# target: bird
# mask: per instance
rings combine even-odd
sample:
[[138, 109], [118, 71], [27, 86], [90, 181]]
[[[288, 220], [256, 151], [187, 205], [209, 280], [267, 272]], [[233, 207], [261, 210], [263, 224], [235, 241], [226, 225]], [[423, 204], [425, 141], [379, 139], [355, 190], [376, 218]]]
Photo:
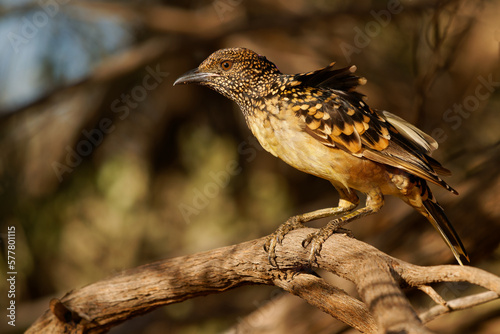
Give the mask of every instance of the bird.
[[[364, 85], [368, 80], [355, 74], [357, 69], [355, 65], [339, 68], [333, 63], [326, 67], [310, 72], [295, 74], [284, 74], [266, 57], [246, 48], [222, 48], [211, 54], [196, 68], [179, 77], [173, 84], [198, 84], [212, 89], [233, 101], [239, 106], [250, 130], [264, 149], [298, 170], [329, 181], [339, 193], [339, 201], [336, 207], [320, 209], [291, 217], [284, 223], [267, 239], [264, 248], [268, 253], [270, 263], [277, 267], [276, 247], [291, 230], [305, 227], [306, 222], [327, 217], [336, 217], [318, 230], [308, 235], [302, 243], [303, 247], [310, 247], [309, 256], [310, 263], [315, 262], [320, 254], [323, 242], [334, 233], [344, 230], [343, 226], [354, 220], [378, 212], [384, 204], [384, 195], [397, 196], [425, 217], [440, 234], [459, 264], [463, 265], [462, 258], [469, 262], [469, 257], [461, 240], [429, 187], [429, 183], [435, 184], [458, 196], [458, 192], [440, 177], [452, 174], [430, 155], [439, 146], [432, 137], [400, 117], [384, 110], [372, 109], [365, 101], [365, 96], [357, 90], [358, 86]], [[359, 200], [357, 192], [366, 194], [366, 205], [358, 209]]]

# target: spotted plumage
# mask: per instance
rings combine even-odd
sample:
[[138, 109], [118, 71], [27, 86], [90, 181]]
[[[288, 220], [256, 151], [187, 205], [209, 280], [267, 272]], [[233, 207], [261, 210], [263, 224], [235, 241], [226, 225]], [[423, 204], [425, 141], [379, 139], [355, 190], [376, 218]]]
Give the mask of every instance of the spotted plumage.
[[[365, 79], [355, 75], [356, 66], [335, 69], [333, 64], [316, 71], [292, 75], [281, 73], [275, 65], [264, 57], [244, 48], [222, 49], [212, 54], [196, 69], [179, 78], [175, 83], [196, 83], [208, 86], [234, 101], [240, 106], [249, 127], [264, 149], [301, 171], [329, 180], [340, 193], [339, 206], [293, 217], [275, 233], [275, 238], [270, 240], [267, 245], [271, 260], [275, 259], [274, 248], [289, 230], [299, 227], [306, 221], [335, 214], [341, 216], [306, 240], [306, 244], [312, 242], [311, 259], [320, 253], [321, 243], [339, 227], [352, 220], [378, 211], [383, 206], [383, 195], [393, 195], [399, 197], [426, 217], [440, 233], [460, 264], [460, 256], [468, 258], [462, 243], [429, 189], [427, 181], [439, 185], [453, 193], [458, 193], [439, 176], [451, 174], [429, 155], [438, 146], [435, 140], [417, 128], [397, 116], [385, 111], [379, 112], [369, 107], [363, 100], [363, 95], [356, 91], [357, 86], [367, 83]], [[367, 202], [365, 207], [350, 213], [359, 203], [354, 189], [367, 194]]]

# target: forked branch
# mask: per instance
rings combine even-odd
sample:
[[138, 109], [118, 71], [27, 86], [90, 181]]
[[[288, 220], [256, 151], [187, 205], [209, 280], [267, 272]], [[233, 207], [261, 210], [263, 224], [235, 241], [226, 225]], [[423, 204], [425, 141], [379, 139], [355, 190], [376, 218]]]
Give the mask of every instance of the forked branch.
[[329, 271], [354, 283], [362, 301], [356, 299], [310, 272], [307, 261], [308, 251], [301, 246], [301, 241], [314, 230], [307, 228], [289, 232], [282, 245], [277, 248], [279, 270], [271, 266], [263, 249], [264, 238], [200, 253], [160, 261], [124, 271], [112, 277], [69, 292], [58, 300], [53, 300], [48, 310], [28, 329], [27, 333], [100, 333], [135, 316], [146, 313], [158, 307], [183, 301], [198, 296], [221, 292], [244, 285], [253, 284], [274, 285], [300, 297], [327, 313], [364, 333], [382, 333], [406, 330], [406, 333], [431, 333], [422, 324], [439, 315], [450, 312], [457, 308], [450, 302], [435, 307], [418, 317], [400, 287], [422, 287], [437, 282], [451, 282], [464, 281], [481, 286], [493, 292], [485, 296], [459, 301], [463, 307], [471, 307], [500, 295], [500, 278], [477, 268], [453, 266], [420, 267], [395, 259], [367, 244], [342, 234], [335, 234], [326, 241], [318, 261], [318, 267]]

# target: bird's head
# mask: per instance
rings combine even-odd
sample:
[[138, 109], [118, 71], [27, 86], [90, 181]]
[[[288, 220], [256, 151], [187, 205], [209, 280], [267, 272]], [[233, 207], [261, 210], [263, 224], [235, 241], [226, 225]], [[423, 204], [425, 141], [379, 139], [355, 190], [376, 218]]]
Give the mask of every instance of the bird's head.
[[258, 98], [267, 95], [275, 78], [279, 76], [280, 72], [275, 65], [264, 57], [246, 48], [230, 48], [216, 51], [201, 63], [199, 67], [184, 74], [175, 81], [173, 85], [194, 83], [207, 86], [240, 104], [244, 104], [254, 98]]

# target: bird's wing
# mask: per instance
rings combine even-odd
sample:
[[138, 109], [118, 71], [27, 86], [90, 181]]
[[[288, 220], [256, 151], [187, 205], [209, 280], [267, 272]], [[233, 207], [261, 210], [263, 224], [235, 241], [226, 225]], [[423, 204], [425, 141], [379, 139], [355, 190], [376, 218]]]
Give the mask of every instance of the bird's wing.
[[411, 141], [416, 145], [422, 148], [425, 152], [429, 154], [438, 148], [438, 143], [432, 137], [400, 117], [391, 113], [387, 111], [382, 111], [382, 117], [388, 121], [392, 125], [407, 139]]
[[446, 175], [450, 172], [428, 154], [438, 146], [435, 140], [417, 128], [400, 118], [387, 112], [380, 114], [373, 110], [362, 101], [362, 95], [354, 90], [356, 86], [363, 83], [353, 73], [352, 67], [333, 71], [330, 66], [320, 70], [295, 76], [296, 82], [301, 84], [304, 89], [296, 90], [304, 95], [295, 99], [296, 103], [292, 109], [304, 123], [304, 130], [326, 146], [335, 147], [342, 149], [356, 156], [363, 157], [384, 164], [399, 168], [424, 179], [442, 186], [452, 192], [457, 192], [438, 176]]
[[[319, 87], [332, 89], [347, 92], [354, 92], [357, 86], [364, 85], [366, 81], [365, 77], [360, 77], [354, 74], [357, 69], [355, 65], [338, 69], [333, 68], [335, 64], [334, 62], [327, 67], [317, 70], [305, 73], [298, 74], [293, 77], [302, 84], [311, 87]], [[361, 96], [363, 94], [357, 93]]]

